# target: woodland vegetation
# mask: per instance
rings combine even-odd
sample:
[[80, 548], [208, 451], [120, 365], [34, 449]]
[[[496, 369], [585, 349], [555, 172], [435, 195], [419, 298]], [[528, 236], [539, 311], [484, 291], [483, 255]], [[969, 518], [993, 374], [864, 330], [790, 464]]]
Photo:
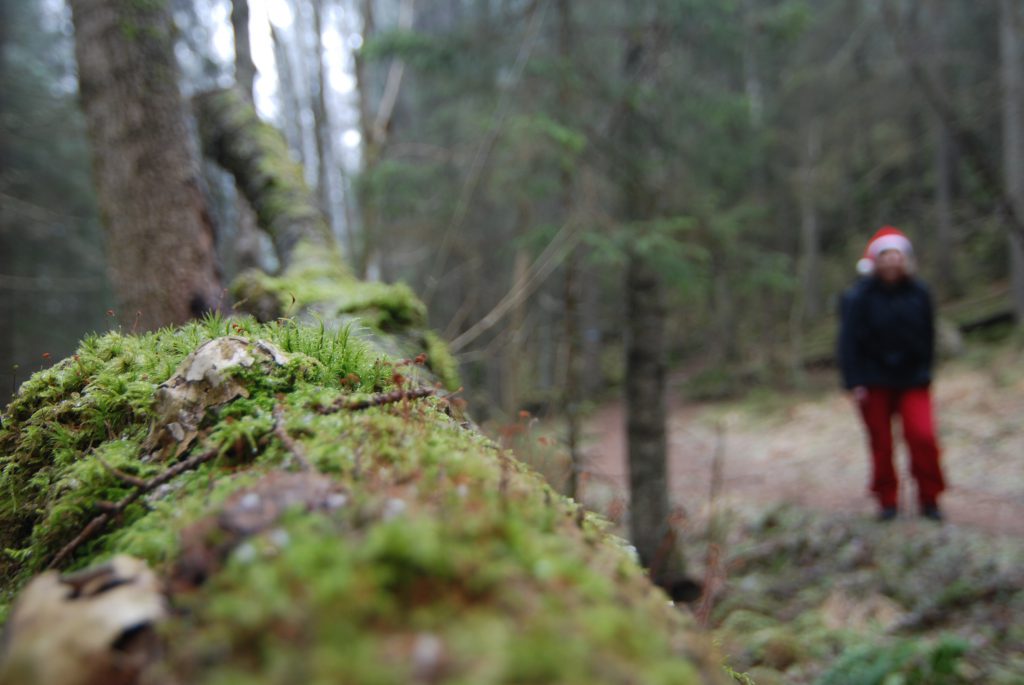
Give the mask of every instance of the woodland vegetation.
[[[1017, 345], [1024, 312], [1024, 10], [1016, 1], [800, 0], [78, 0], [0, 4], [0, 361], [5, 402], [0, 433], [0, 621], [6, 622], [0, 684], [74, 683], [718, 683], [1021, 683], [1019, 545], [910, 524], [908, 547], [862, 519], [782, 509], [720, 513], [713, 487], [706, 534], [698, 532], [669, 488], [674, 401], [744, 397], [755, 387], [806, 391], [816, 371], [833, 363], [835, 305], [871, 233], [883, 223], [904, 228], [938, 300], [944, 351], [961, 352], [965, 333]], [[592, 505], [619, 527], [585, 508], [587, 416], [622, 392], [629, 515]], [[529, 467], [540, 420], [560, 471], [547, 482]]]

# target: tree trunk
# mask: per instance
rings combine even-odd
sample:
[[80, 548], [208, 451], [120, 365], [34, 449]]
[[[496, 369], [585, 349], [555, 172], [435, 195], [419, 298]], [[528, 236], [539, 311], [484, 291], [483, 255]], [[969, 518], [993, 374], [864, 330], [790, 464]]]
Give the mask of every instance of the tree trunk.
[[936, 176], [935, 205], [937, 229], [937, 248], [933, 281], [936, 285], [941, 298], [947, 299], [960, 294], [960, 287], [956, 275], [956, 269], [954, 260], [952, 199], [953, 191], [953, 141], [948, 128], [940, 118], [935, 117], [935, 172]]
[[819, 161], [821, 145], [821, 133], [820, 122], [812, 114], [805, 118], [801, 139], [801, 163], [799, 173], [799, 197], [801, 224], [801, 273], [804, 320], [814, 320], [822, 314], [822, 292], [820, 270], [821, 255], [817, 189], [817, 169]]
[[174, 56], [170, 17], [163, 3], [122, 2], [118, 0], [72, 0], [81, 99], [94, 156], [94, 177], [100, 210], [106, 226], [111, 278], [122, 309], [122, 320], [143, 331], [186, 321], [219, 306], [222, 291], [215, 261], [214, 230], [200, 186], [197, 160], [190, 145]]
[[[666, 310], [661, 278], [648, 256], [630, 247], [625, 278], [626, 312], [626, 388], [628, 461], [630, 496], [630, 534], [641, 561], [648, 569], [653, 580], [676, 596], [676, 589], [684, 587], [685, 569], [672, 521], [668, 489], [666, 388], [667, 374], [665, 335]], [[625, 103], [621, 126], [621, 137], [628, 161], [621, 170], [624, 218], [627, 223], [637, 224], [654, 218], [654, 199], [646, 183], [644, 150], [648, 148], [636, 104], [631, 92]], [[626, 48], [624, 74], [640, 81], [638, 71], [645, 62], [645, 48], [637, 38], [632, 38]]]
[[329, 224], [334, 225], [331, 220], [332, 207], [329, 169], [333, 163], [333, 155], [329, 145], [330, 125], [327, 103], [327, 84], [325, 79], [322, 16], [322, 9], [323, 0], [312, 0], [313, 24], [315, 34], [315, 87], [311, 100], [314, 122], [314, 135], [317, 151], [317, 195], [321, 211], [328, 219]]
[[[952, 132], [946, 122], [938, 115], [932, 112], [932, 127], [935, 133], [934, 150], [935, 195], [934, 199], [936, 232], [934, 265], [932, 281], [941, 299], [949, 299], [961, 293], [956, 274], [956, 265], [954, 259], [953, 228], [953, 187], [955, 168], [955, 152]], [[939, 83], [949, 82], [945, 65], [950, 20], [944, 3], [929, 3], [925, 8], [925, 23], [932, 27], [928, 37], [928, 60], [931, 72]]]
[[[256, 74], [256, 68], [252, 59], [249, 29], [249, 9], [248, 0], [232, 0], [231, 19], [234, 37], [235, 59], [235, 84], [250, 103], [254, 103], [254, 85]], [[237, 272], [250, 268], [259, 268], [262, 263], [262, 241], [254, 212], [242, 195], [236, 185], [236, 205], [237, 219], [236, 234], [233, 241], [234, 253], [234, 265]]]
[[[1018, 3], [1011, 0], [1000, 0], [1000, 50], [1002, 66], [1003, 98], [1003, 151], [1004, 173], [1008, 197], [1017, 215], [1024, 217], [1024, 140], [1024, 68], [1020, 37], [1021, 14]], [[1024, 236], [1013, 232], [1009, 237], [1012, 295], [1015, 313], [1018, 324], [1024, 323]]]
[[[358, 199], [361, 221], [361, 237], [359, 254], [353, 256], [357, 274], [360, 278], [365, 278], [369, 270], [375, 252], [378, 227], [378, 214], [377, 199], [372, 187], [373, 176], [381, 156], [381, 147], [376, 135], [371, 112], [371, 105], [369, 76], [364, 50], [355, 51], [354, 60], [355, 76], [358, 99], [359, 122], [362, 139], [362, 170], [358, 184]], [[363, 24], [362, 35], [364, 46], [376, 33], [375, 18], [373, 0], [363, 0], [362, 7]]]
[[[570, 460], [567, 487], [568, 496], [579, 498], [579, 479], [582, 469], [580, 449], [580, 418], [582, 362], [580, 320], [579, 246], [574, 244], [566, 257], [564, 268], [563, 299], [564, 304], [565, 366], [565, 380], [562, 396], [562, 412], [566, 421], [566, 442]], [[558, 85], [558, 99], [561, 116], [567, 118], [572, 116], [573, 109], [570, 73], [574, 48], [573, 11], [571, 0], [558, 0], [559, 54], [561, 62], [561, 73]], [[560, 178], [560, 214], [563, 222], [572, 221], [573, 174], [571, 170], [563, 166]]]
[[251, 103], [254, 99], [254, 85], [256, 74], [256, 68], [252, 58], [249, 31], [249, 9], [248, 0], [232, 0], [231, 22], [233, 27], [235, 56], [235, 79], [238, 86]]
[[260, 226], [269, 233], [275, 245], [282, 268], [286, 267], [297, 243], [302, 240], [334, 248], [334, 241], [326, 222], [304, 180], [301, 167], [292, 160], [285, 139], [275, 128], [260, 121], [253, 107], [234, 88], [207, 92], [196, 96], [194, 100], [199, 131], [205, 153], [234, 176], [239, 187], [256, 213]]
[[303, 111], [296, 86], [295, 69], [289, 54], [287, 42], [281, 32], [275, 25], [271, 24], [271, 32], [273, 40], [275, 63], [277, 67], [279, 85], [278, 92], [282, 113], [281, 117], [282, 127], [290, 149], [293, 150], [300, 164], [305, 164], [306, 156], [306, 135], [303, 123]]
[[[503, 355], [504, 376], [502, 407], [509, 416], [513, 416], [520, 409], [521, 397], [520, 379], [522, 378], [524, 362], [523, 351], [526, 333], [524, 329], [526, 318], [526, 301], [524, 297], [513, 307], [509, 322], [508, 333], [511, 337]], [[516, 250], [513, 266], [513, 275], [510, 286], [510, 291], [525, 278], [530, 262], [529, 253], [522, 247]]]
[[627, 317], [626, 321], [627, 349], [626, 391], [631, 513], [631, 537], [644, 564], [651, 568], [654, 575], [662, 560], [659, 554], [666, 536], [670, 514], [668, 495], [666, 416], [665, 396], [667, 371], [664, 356], [664, 329], [665, 309], [659, 276], [643, 257], [634, 253], [630, 255], [626, 277]]
[[[0, 287], [0, 406], [5, 405], [16, 383], [14, 366], [15, 362], [15, 349], [16, 313], [12, 293]], [[15, 244], [5, 215], [6, 211], [0, 209], [0, 275], [11, 274], [15, 259], [14, 254]], [[8, 83], [5, 78], [7, 71], [6, 57], [7, 53], [6, 46], [9, 39], [9, 24], [12, 13], [9, 5], [0, 2], [0, 84]], [[8, 168], [8, 148], [6, 127], [0, 125], [0, 170]], [[4, 115], [5, 105], [9, 97], [7, 93], [0, 93], [0, 116]]]

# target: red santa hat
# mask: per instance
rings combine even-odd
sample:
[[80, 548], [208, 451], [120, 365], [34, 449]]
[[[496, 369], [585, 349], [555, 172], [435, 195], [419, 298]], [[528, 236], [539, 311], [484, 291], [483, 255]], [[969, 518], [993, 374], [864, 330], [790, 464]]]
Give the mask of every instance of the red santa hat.
[[874, 272], [876, 258], [884, 251], [893, 250], [898, 250], [910, 261], [914, 256], [912, 244], [904, 233], [892, 226], [885, 226], [878, 230], [869, 242], [862, 257], [857, 263], [857, 272], [863, 275], [868, 275]]

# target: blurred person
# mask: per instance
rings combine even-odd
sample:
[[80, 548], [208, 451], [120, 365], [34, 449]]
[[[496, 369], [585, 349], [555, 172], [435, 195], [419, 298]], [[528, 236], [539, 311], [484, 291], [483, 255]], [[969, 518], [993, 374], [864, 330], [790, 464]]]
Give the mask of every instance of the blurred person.
[[872, 466], [871, 489], [879, 503], [881, 520], [888, 521], [896, 517], [899, 511], [897, 474], [893, 460], [894, 451], [892, 418], [899, 413], [910, 457], [911, 472], [916, 482], [920, 515], [935, 521], [943, 520], [937, 498], [945, 488], [930, 391], [933, 374], [935, 331], [933, 302], [927, 286], [914, 275], [914, 255], [910, 240], [898, 229], [886, 225], [873, 236], [857, 266], [862, 278], [842, 295], [840, 312], [839, 361], [844, 386], [851, 393], [861, 413], [869, 440]]

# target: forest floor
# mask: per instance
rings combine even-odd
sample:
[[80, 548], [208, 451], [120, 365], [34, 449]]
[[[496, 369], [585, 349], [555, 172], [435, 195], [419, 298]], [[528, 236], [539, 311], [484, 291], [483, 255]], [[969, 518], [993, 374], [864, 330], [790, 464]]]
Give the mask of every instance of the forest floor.
[[[935, 404], [949, 489], [942, 501], [948, 522], [940, 526], [918, 517], [904, 448], [899, 451], [903, 512], [899, 521], [889, 524], [875, 522], [876, 505], [867, 491], [868, 461], [865, 435], [850, 398], [837, 390], [831, 377], [816, 378], [818, 391], [786, 394], [756, 389], [740, 400], [712, 403], [684, 400], [685, 376], [672, 379], [669, 450], [671, 499], [679, 514], [689, 571], [704, 584], [705, 596], [687, 611], [708, 629], [733, 668], [750, 674], [735, 680], [758, 685], [1024, 685], [1024, 523], [1024, 353], [1007, 348], [973, 348], [966, 358], [942, 366], [935, 387]], [[582, 500], [615, 523], [618, 534], [627, 535], [628, 502], [624, 407], [615, 401], [596, 410], [584, 424]], [[553, 435], [560, 427], [524, 419], [516, 443], [516, 451], [559, 487], [564, 484], [567, 458]]]
[[[764, 509], [766, 505], [784, 503], [810, 509], [874, 515], [876, 505], [867, 490], [868, 464], [867, 445], [860, 419], [849, 397], [839, 391], [787, 396], [756, 391], [742, 401], [693, 404], [682, 399], [682, 378], [676, 378], [672, 387], [669, 417], [670, 484], [672, 500], [692, 523], [706, 520], [711, 501], [711, 483], [716, 461], [721, 474], [714, 505], [720, 509]], [[1001, 350], [972, 360], [950, 363], [939, 371], [935, 389], [935, 404], [949, 489], [941, 502], [951, 525], [1024, 539], [1024, 466], [1019, 459], [1024, 452], [1024, 355]], [[595, 412], [585, 424], [583, 499], [594, 508], [618, 520], [627, 498], [625, 420], [623, 404], [614, 401]], [[899, 456], [903, 515], [916, 515], [916, 499], [905, 450], [901, 445]]]

